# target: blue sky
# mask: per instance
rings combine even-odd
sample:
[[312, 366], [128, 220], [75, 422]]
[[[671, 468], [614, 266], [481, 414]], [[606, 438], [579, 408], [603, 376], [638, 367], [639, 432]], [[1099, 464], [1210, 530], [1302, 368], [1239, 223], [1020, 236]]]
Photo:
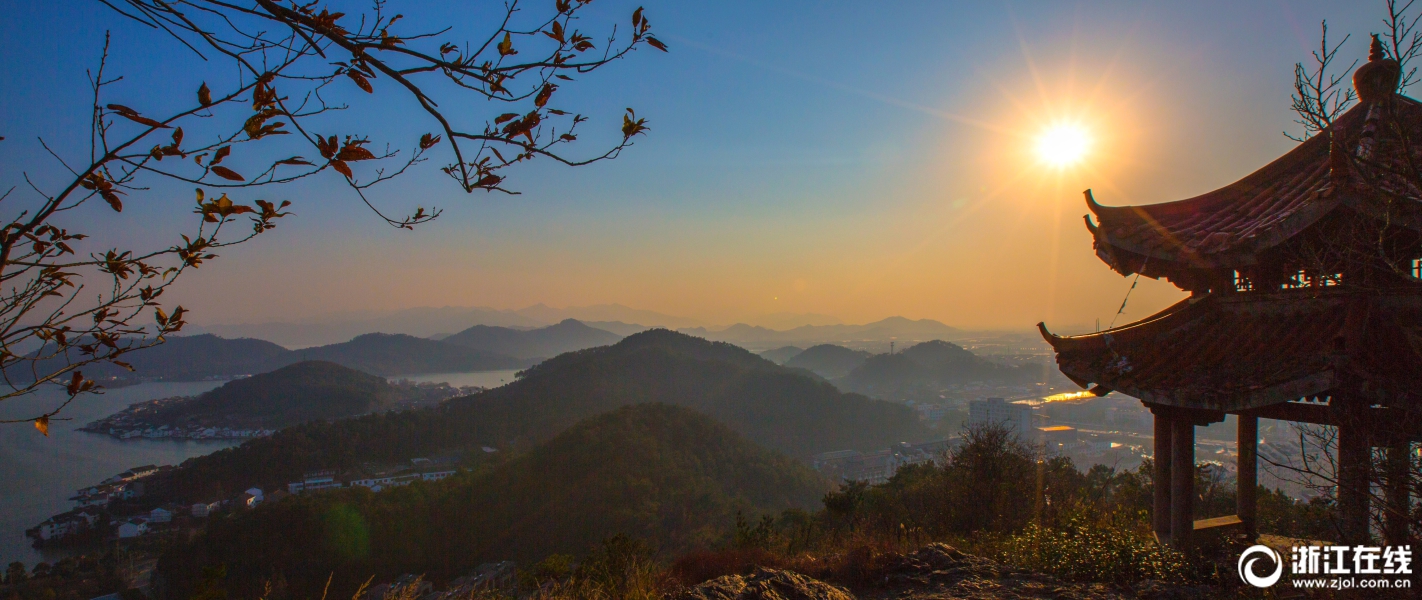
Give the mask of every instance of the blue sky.
[[[380, 206], [399, 212], [418, 205], [445, 208], [444, 217], [413, 232], [389, 229], [332, 179], [314, 180], [263, 195], [296, 201], [296, 218], [184, 279], [172, 293], [201, 323], [281, 320], [344, 311], [446, 305], [515, 308], [539, 302], [560, 306], [614, 302], [722, 323], [780, 312], [823, 313], [856, 323], [898, 314], [969, 327], [1029, 327], [1039, 319], [1069, 325], [1110, 321], [1129, 284], [1093, 257], [1080, 192], [1090, 186], [1106, 204], [1154, 203], [1199, 194], [1235, 180], [1292, 147], [1281, 132], [1297, 130], [1288, 109], [1293, 66], [1316, 45], [1320, 19], [1337, 35], [1352, 34], [1346, 61], [1366, 56], [1366, 34], [1379, 29], [1384, 4], [1305, 2], [783, 2], [645, 2], [647, 14], [672, 53], [643, 50], [566, 88], [558, 100], [594, 118], [587, 126], [614, 136], [623, 106], [634, 106], [653, 128], [618, 160], [575, 169], [537, 162], [512, 174], [519, 196], [464, 194], [427, 164], [374, 194]], [[94, 67], [105, 30], [112, 31], [114, 61], [125, 77], [110, 99], [144, 111], [187, 98], [201, 81], [220, 81], [231, 69], [198, 60], [172, 40], [118, 18], [96, 1], [21, 3], [0, 27], [0, 136], [0, 184], [23, 186], [22, 172], [41, 182], [57, 182], [61, 172], [35, 141], [40, 135], [66, 155], [86, 152], [86, 68]], [[74, 224], [110, 244], [172, 238], [188, 216], [190, 190], [160, 186], [117, 216], [97, 210], [74, 216]], [[398, 143], [431, 128], [404, 100], [348, 90], [339, 98], [354, 103], [339, 125]], [[452, 25], [451, 39], [470, 38], [487, 23], [490, 2], [391, 2], [408, 31]], [[1027, 149], [1040, 129], [1063, 119], [1084, 123], [1098, 141], [1081, 167], [1057, 172], [1034, 161]], [[1181, 297], [1165, 282], [1142, 281], [1124, 318], [1140, 318]], [[638, 3], [597, 0], [582, 25], [593, 32], [625, 20]], [[471, 101], [469, 115], [497, 114]]]

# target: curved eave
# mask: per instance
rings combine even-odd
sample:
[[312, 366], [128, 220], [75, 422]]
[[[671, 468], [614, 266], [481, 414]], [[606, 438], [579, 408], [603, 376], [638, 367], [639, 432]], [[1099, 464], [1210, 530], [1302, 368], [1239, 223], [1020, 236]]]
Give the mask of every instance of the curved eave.
[[1170, 318], [1184, 318], [1188, 320], [1190, 316], [1182, 312], [1211, 297], [1207, 294], [1197, 297], [1186, 298], [1149, 317], [1121, 326], [1094, 333], [1072, 336], [1061, 336], [1051, 333], [1044, 323], [1038, 322], [1039, 332], [1056, 352], [1089, 351], [1107, 349], [1115, 337], [1134, 334], [1142, 329]]
[[[1142, 262], [1146, 275], [1159, 276], [1168, 274], [1175, 268], [1217, 268], [1250, 266], [1258, 263], [1260, 254], [1284, 243], [1323, 218], [1344, 203], [1332, 186], [1324, 186], [1310, 192], [1311, 197], [1308, 203], [1266, 228], [1240, 240], [1233, 240], [1224, 248], [1211, 252], [1202, 252], [1185, 244], [1170, 239], [1169, 232], [1163, 232], [1159, 239], [1170, 240], [1150, 247], [1112, 235], [1112, 228], [1103, 223], [1090, 223], [1091, 215], [1086, 215], [1087, 226], [1098, 248], [1098, 256], [1114, 269], [1125, 275], [1134, 274], [1140, 266], [1132, 266], [1131, 262]], [[1142, 213], [1137, 220], [1149, 221], [1150, 215]], [[1135, 261], [1126, 261], [1123, 254], [1134, 255]], [[1103, 250], [1110, 251], [1110, 258], [1104, 255]]]
[[[1340, 205], [1331, 176], [1331, 142], [1335, 133], [1356, 140], [1369, 113], [1369, 105], [1359, 104], [1341, 115], [1333, 125], [1274, 160], [1231, 184], [1191, 198], [1149, 205], [1103, 206], [1087, 189], [1088, 225], [1103, 260], [1120, 272], [1132, 271], [1131, 257], [1162, 266], [1145, 271], [1163, 274], [1175, 268], [1210, 268], [1255, 265], [1259, 253], [1279, 245], [1304, 230]], [[1418, 104], [1407, 98], [1405, 105], [1412, 108]]]

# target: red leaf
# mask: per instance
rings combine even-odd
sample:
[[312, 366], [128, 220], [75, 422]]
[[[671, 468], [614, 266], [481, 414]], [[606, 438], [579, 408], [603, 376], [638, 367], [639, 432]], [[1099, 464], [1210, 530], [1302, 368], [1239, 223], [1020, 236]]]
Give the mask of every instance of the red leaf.
[[365, 76], [354, 70], [347, 70], [345, 74], [351, 79], [363, 90], [368, 93], [373, 93], [373, 88]]
[[362, 147], [354, 145], [349, 145], [344, 148], [336, 155], [336, 159], [340, 161], [347, 161], [351, 162], [374, 159], [375, 157], [370, 151]]
[[334, 169], [349, 178], [353, 178], [352, 171], [346, 163], [340, 160], [333, 160], [329, 163]]
[[211, 168], [211, 172], [222, 178], [232, 181], [245, 181], [244, 177], [237, 173], [225, 167], [215, 166]]

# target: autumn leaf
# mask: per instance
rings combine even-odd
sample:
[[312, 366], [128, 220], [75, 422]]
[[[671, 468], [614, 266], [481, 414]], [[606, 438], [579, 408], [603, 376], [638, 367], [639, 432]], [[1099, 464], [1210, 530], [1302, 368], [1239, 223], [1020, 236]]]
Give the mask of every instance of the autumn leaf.
[[211, 166], [215, 166], [222, 162], [223, 159], [231, 153], [231, 146], [223, 146], [216, 151], [210, 164]]
[[499, 43], [497, 47], [498, 51], [501, 56], [508, 56], [517, 54], [517, 50], [513, 48], [510, 34], [506, 31], [503, 41]]
[[46, 416], [42, 416], [34, 420], [34, 427], [46, 437], [49, 437], [49, 418]]
[[565, 35], [561, 23], [555, 20], [552, 24], [551, 32], [545, 31], [544, 34], [552, 39], [553, 39], [561, 44], [565, 43]]
[[331, 167], [348, 178], [353, 178], [353, 173], [347, 164], [338, 159], [330, 162]]
[[211, 172], [224, 179], [232, 181], [245, 181], [244, 177], [237, 173], [225, 167], [215, 166], [211, 168]]
[[504, 123], [519, 116], [517, 113], [505, 113], [496, 118], [494, 122], [496, 125]]
[[198, 91], [198, 98], [201, 106], [206, 107], [212, 104], [211, 92], [205, 82], [201, 84], [201, 85]]
[[169, 126], [155, 120], [143, 117], [131, 108], [117, 104], [108, 104], [107, 107], [116, 113], [132, 121], [155, 128], [169, 128]]
[[653, 47], [664, 52], [668, 52], [667, 46], [662, 42], [654, 37], [648, 36], [646, 39], [647, 43]]
[[535, 105], [540, 108], [545, 106], [553, 93], [557, 88], [557, 86], [550, 83], [545, 83], [535, 99]]
[[336, 136], [333, 135], [328, 138], [323, 138], [317, 135], [317, 147], [323, 157], [329, 159], [333, 158], [337, 150]]
[[438, 144], [441, 140], [442, 136], [437, 136], [427, 133], [420, 138], [419, 146], [421, 150], [426, 150]]
[[295, 156], [275, 162], [274, 165], [314, 165], [312, 163], [299, 156]]
[[354, 70], [348, 70], [344, 73], [363, 90], [368, 93], [373, 93], [373, 88], [365, 76]]
[[346, 161], [350, 162], [375, 159], [375, 156], [370, 151], [358, 145], [352, 144], [348, 144], [337, 154], [336, 159], [340, 161]]
[[645, 124], [646, 118], [637, 119], [634, 111], [628, 107], [627, 112], [624, 116], [624, 122], [622, 128], [625, 140], [626, 139], [644, 132], [649, 129]]

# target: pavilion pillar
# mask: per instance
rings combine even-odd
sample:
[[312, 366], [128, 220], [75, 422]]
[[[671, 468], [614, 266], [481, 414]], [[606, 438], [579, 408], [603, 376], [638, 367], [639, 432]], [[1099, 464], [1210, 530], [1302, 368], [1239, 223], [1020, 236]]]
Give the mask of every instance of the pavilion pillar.
[[1195, 493], [1195, 471], [1194, 466], [1195, 424], [1189, 418], [1176, 418], [1172, 420], [1171, 449], [1171, 479], [1170, 542], [1172, 546], [1181, 547], [1188, 545], [1194, 526], [1193, 502]]
[[1245, 532], [1251, 540], [1257, 538], [1257, 458], [1258, 436], [1258, 416], [1238, 415], [1237, 420], [1237, 481], [1236, 485], [1237, 515], [1242, 522]]
[[1338, 439], [1337, 494], [1340, 524], [1341, 542], [1348, 544], [1366, 544], [1370, 539], [1369, 514], [1370, 470], [1371, 452], [1368, 440], [1368, 433], [1353, 407], [1343, 406], [1338, 424]]
[[1384, 522], [1384, 530], [1385, 544], [1393, 546], [1410, 545], [1409, 523], [1412, 505], [1408, 481], [1411, 468], [1411, 442], [1405, 438], [1401, 440], [1395, 441], [1386, 448], [1386, 456], [1384, 466], [1384, 490], [1386, 506]]
[[1171, 472], [1172, 461], [1171, 452], [1172, 430], [1172, 420], [1162, 414], [1154, 413], [1154, 457], [1152, 526], [1158, 541], [1168, 543], [1170, 539], [1171, 527], [1171, 487], [1172, 483]]

